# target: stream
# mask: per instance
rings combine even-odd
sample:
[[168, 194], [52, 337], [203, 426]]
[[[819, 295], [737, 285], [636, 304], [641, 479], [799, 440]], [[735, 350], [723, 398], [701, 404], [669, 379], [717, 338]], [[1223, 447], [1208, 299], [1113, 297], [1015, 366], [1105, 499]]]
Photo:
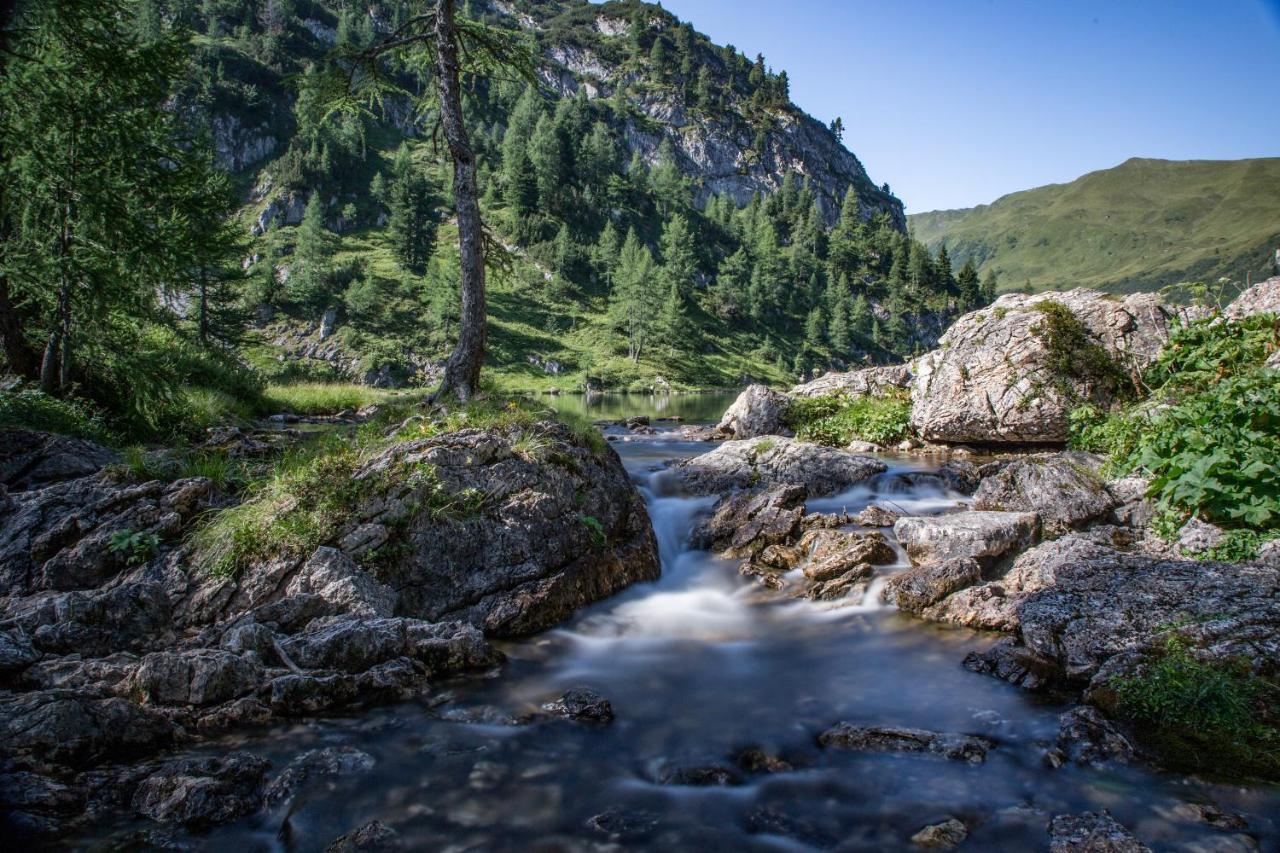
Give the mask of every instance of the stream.
[[[305, 749], [350, 745], [370, 754], [376, 763], [366, 774], [326, 778], [279, 811], [182, 839], [204, 849], [312, 851], [372, 817], [396, 829], [406, 849], [508, 851], [605, 849], [611, 840], [630, 850], [914, 850], [909, 837], [926, 825], [956, 816], [970, 826], [964, 849], [987, 851], [1046, 849], [1052, 815], [1105, 808], [1146, 843], [1160, 850], [1248, 850], [1243, 837], [1196, 823], [1178, 809], [1180, 803], [1209, 801], [1245, 816], [1262, 849], [1277, 849], [1280, 790], [1216, 784], [1132, 767], [1051, 769], [1044, 761], [1063, 708], [960, 666], [967, 651], [988, 647], [996, 637], [904, 617], [873, 594], [858, 604], [812, 603], [773, 596], [738, 574], [737, 563], [687, 548], [688, 532], [715, 500], [670, 494], [662, 472], [665, 460], [705, 453], [712, 445], [680, 441], [669, 424], [653, 436], [627, 436], [613, 444], [646, 498], [660, 547], [663, 576], [585, 609], [558, 630], [501, 646], [509, 661], [493, 676], [456, 680], [415, 702], [237, 734], [203, 748], [213, 754], [241, 748], [268, 757], [277, 771]], [[838, 721], [982, 734], [997, 741], [983, 765], [918, 755], [857, 753], [817, 747], [815, 735]], [[961, 498], [925, 481], [909, 487], [897, 475], [928, 469], [925, 461], [886, 456], [889, 473], [838, 496], [809, 502], [809, 510], [854, 512], [877, 500], [918, 515], [946, 512]], [[610, 726], [592, 727], [557, 719], [517, 725], [515, 719], [575, 686], [590, 687], [611, 701], [617, 720]], [[749, 747], [786, 761], [790, 771], [741, 774], [741, 784], [706, 787], [656, 783], [670, 767], [734, 766], [734, 756]], [[733, 395], [689, 395], [658, 409], [648, 397], [594, 412], [581, 397], [560, 402], [598, 418], [642, 414], [714, 421]]]

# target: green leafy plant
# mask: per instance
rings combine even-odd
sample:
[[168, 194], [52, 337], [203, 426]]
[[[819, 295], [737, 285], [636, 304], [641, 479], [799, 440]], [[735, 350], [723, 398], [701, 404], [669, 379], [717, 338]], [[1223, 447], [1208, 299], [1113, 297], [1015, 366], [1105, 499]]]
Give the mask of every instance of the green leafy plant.
[[584, 514], [579, 514], [578, 519], [589, 531], [595, 545], [602, 546], [606, 541], [606, 535], [602, 523], [596, 518], [590, 515]]
[[855, 440], [869, 441], [878, 444], [890, 444], [900, 440], [908, 433], [911, 408], [910, 400], [904, 395], [848, 398], [839, 394], [794, 400], [783, 415], [784, 424], [795, 431], [799, 439], [832, 446], [844, 446]]
[[129, 529], [124, 529], [113, 532], [108, 539], [108, 547], [110, 552], [124, 556], [128, 565], [141, 565], [149, 561], [157, 553], [160, 543], [160, 539], [156, 534], [143, 531], [133, 531]]
[[1031, 329], [1043, 342], [1047, 351], [1045, 371], [1068, 397], [1079, 396], [1072, 379], [1089, 389], [1098, 389], [1117, 397], [1132, 395], [1133, 387], [1128, 372], [1111, 355], [1107, 349], [1093, 339], [1084, 324], [1062, 303], [1052, 300], [1042, 300], [1031, 306], [1043, 316]]

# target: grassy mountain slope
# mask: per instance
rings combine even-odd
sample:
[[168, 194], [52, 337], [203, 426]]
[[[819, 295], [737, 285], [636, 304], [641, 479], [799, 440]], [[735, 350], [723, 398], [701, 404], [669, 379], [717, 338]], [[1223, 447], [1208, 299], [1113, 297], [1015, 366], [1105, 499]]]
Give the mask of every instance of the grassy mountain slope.
[[1280, 248], [1280, 158], [1227, 161], [1173, 161], [1133, 158], [1112, 169], [1093, 172], [1067, 184], [1045, 186], [1004, 196], [991, 204], [963, 210], [936, 211], [909, 215], [909, 224], [916, 238], [935, 248], [944, 243], [958, 264], [971, 257], [983, 273], [993, 269], [999, 276], [1001, 288], [1056, 289], [1083, 285], [1121, 291], [1154, 289], [1187, 280], [1215, 281], [1223, 276], [1242, 283], [1250, 273], [1255, 280], [1271, 271], [1275, 249]]

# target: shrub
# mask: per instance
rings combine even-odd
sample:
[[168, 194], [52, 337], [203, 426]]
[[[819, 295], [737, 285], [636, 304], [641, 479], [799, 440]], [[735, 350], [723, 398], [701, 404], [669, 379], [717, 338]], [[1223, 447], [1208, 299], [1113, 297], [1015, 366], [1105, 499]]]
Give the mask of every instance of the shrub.
[[1219, 318], [1196, 321], [1175, 330], [1156, 362], [1146, 371], [1145, 380], [1154, 389], [1198, 389], [1221, 380], [1225, 377], [1261, 365], [1271, 353], [1280, 348], [1280, 319], [1271, 314], [1258, 314], [1235, 321], [1223, 321]]
[[100, 412], [89, 403], [72, 398], [59, 399], [45, 394], [34, 388], [27, 388], [19, 390], [0, 390], [0, 425], [21, 427], [73, 436], [96, 441], [111, 442], [115, 436], [106, 425]]
[[1160, 751], [1167, 762], [1190, 770], [1227, 772], [1234, 777], [1242, 773], [1274, 779], [1280, 778], [1280, 734], [1274, 714], [1280, 703], [1280, 692], [1276, 685], [1252, 673], [1246, 660], [1206, 663], [1194, 658], [1185, 638], [1174, 632], [1166, 640], [1163, 647], [1129, 676], [1113, 679], [1108, 686], [1115, 696], [1115, 709], [1122, 718], [1139, 723], [1138, 734]]
[[869, 441], [878, 444], [890, 444], [900, 440], [907, 434], [911, 409], [910, 400], [904, 395], [850, 398], [839, 395], [796, 399], [789, 406], [783, 417], [784, 424], [793, 430], [800, 439], [832, 446], [844, 446], [855, 440]]
[[1102, 345], [1093, 340], [1084, 324], [1064, 304], [1051, 300], [1043, 300], [1031, 306], [1043, 315], [1042, 320], [1030, 329], [1041, 339], [1047, 351], [1046, 367], [1048, 375], [1060, 385], [1059, 390], [1070, 396], [1076, 396], [1076, 388], [1067, 380], [1074, 380], [1085, 385], [1089, 389], [1100, 389], [1115, 397], [1125, 397], [1133, 392], [1132, 382], [1127, 372]]

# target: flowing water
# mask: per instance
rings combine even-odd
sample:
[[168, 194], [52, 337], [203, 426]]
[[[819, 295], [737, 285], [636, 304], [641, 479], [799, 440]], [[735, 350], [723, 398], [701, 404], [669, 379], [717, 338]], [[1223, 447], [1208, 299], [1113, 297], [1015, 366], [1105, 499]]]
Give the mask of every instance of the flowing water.
[[[959, 664], [967, 651], [987, 647], [994, 637], [908, 619], [869, 596], [857, 605], [840, 607], [770, 597], [738, 574], [736, 563], [687, 548], [687, 533], [713, 500], [671, 494], [662, 472], [666, 460], [703, 453], [710, 445], [681, 442], [670, 432], [614, 443], [648, 502], [661, 552], [663, 575], [585, 610], [560, 629], [503, 646], [509, 661], [494, 676], [458, 680], [419, 701], [226, 738], [208, 751], [249, 750], [267, 756], [278, 769], [306, 748], [353, 745], [377, 759], [372, 772], [327, 780], [303, 794], [284, 814], [259, 815], [194, 840], [210, 849], [320, 850], [336, 836], [373, 817], [395, 828], [411, 850], [601, 850], [610, 837], [590, 824], [597, 815], [626, 849], [698, 850], [911, 849], [910, 836], [924, 825], [955, 816], [971, 826], [966, 850], [1027, 850], [1047, 847], [1046, 822], [1055, 814], [1105, 808], [1157, 850], [1235, 850], [1239, 839], [1178, 816], [1178, 803], [1208, 801], [1245, 814], [1263, 849], [1276, 849], [1280, 791], [1219, 785], [1134, 769], [1050, 768], [1043, 762], [1062, 710], [996, 679], [969, 673]], [[982, 766], [935, 758], [822, 750], [814, 735], [840, 720], [982, 734], [998, 742]], [[907, 484], [897, 474], [925, 469], [922, 463], [889, 458], [890, 471], [872, 483], [809, 505], [812, 510], [857, 510], [872, 501], [891, 502], [913, 513], [943, 513], [959, 500], [924, 477]], [[714, 787], [656, 784], [665, 766], [733, 766], [732, 756], [751, 746], [786, 760], [792, 771], [743, 776], [742, 784]], [[618, 719], [610, 726], [593, 728], [559, 720], [512, 726], [511, 721], [574, 686], [588, 686], [610, 699]]]

